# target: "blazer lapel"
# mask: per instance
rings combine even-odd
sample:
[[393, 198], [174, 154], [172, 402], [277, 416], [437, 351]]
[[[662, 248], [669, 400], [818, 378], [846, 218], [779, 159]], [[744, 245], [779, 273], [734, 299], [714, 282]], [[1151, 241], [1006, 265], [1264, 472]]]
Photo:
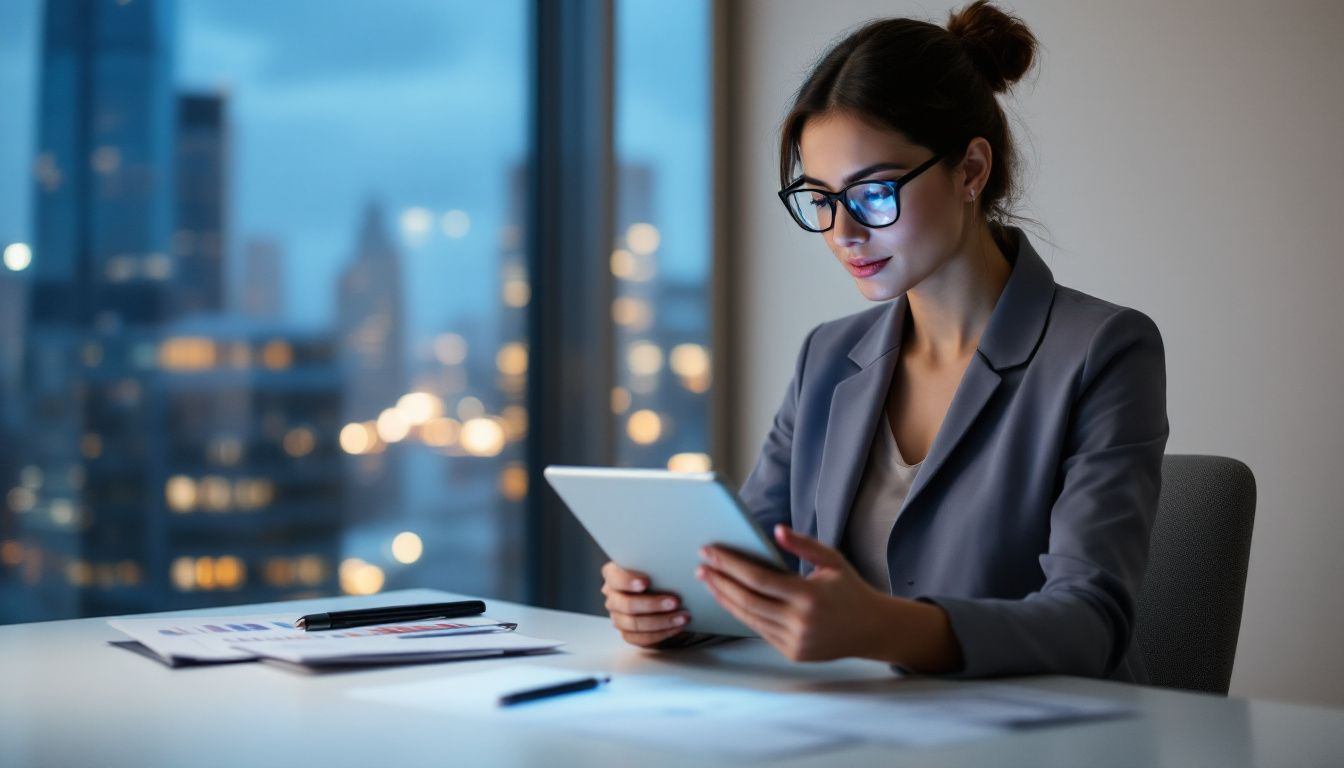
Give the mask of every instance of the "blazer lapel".
[[1013, 264], [1013, 269], [982, 336], [976, 353], [972, 357], [942, 424], [904, 502], [903, 512], [932, 481], [995, 393], [1003, 379], [999, 372], [1028, 363], [1043, 334], [1055, 293], [1055, 284], [1052, 273], [1018, 227], [1007, 227], [1016, 247], [1004, 252]]
[[907, 311], [907, 300], [902, 296], [889, 303], [888, 309], [851, 350], [849, 357], [860, 369], [838, 383], [833, 391], [817, 486], [816, 505], [818, 539], [829, 546], [837, 547], [846, 525], [850, 507], [863, 471], [879, 417], [883, 413], [896, 362]]
[[970, 361], [947, 412], [924, 461], [920, 467], [902, 506], [902, 511], [912, 502], [938, 471], [986, 405], [1000, 384], [1001, 378], [980, 354], [975, 354]]

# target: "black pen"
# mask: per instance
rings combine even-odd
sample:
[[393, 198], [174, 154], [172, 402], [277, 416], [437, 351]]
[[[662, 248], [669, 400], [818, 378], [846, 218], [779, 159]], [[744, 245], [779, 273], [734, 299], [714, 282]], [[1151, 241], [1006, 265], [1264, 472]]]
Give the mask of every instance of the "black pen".
[[503, 707], [569, 693], [584, 691], [593, 689], [604, 683], [610, 682], [610, 676], [604, 676], [600, 678], [593, 677], [520, 691], [502, 696], [498, 700], [499, 706]]
[[306, 615], [296, 621], [296, 627], [307, 631], [350, 628], [354, 627], [411, 621], [434, 618], [454, 618], [484, 614], [486, 608], [484, 602], [476, 600], [454, 602], [397, 606], [369, 609], [331, 612]]

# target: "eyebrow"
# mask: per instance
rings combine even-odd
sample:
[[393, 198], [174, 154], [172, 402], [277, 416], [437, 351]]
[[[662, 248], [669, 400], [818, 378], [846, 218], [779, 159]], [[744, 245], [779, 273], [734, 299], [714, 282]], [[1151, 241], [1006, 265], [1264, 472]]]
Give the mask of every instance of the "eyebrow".
[[[871, 165], [851, 174], [843, 179], [842, 186], [847, 185], [865, 177], [881, 171], [890, 170], [904, 170], [908, 168], [907, 164], [887, 162]], [[818, 186], [830, 188], [826, 183], [812, 177], [801, 175], [798, 180]]]

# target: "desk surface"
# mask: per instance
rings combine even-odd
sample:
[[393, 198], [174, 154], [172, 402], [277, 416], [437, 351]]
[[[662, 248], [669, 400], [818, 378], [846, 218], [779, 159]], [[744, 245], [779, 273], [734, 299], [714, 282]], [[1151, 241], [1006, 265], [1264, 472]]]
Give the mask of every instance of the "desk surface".
[[[522, 731], [347, 698], [348, 689], [458, 675], [505, 661], [480, 660], [306, 675], [257, 663], [171, 669], [107, 643], [122, 637], [99, 618], [0, 627], [0, 765], [8, 766], [279, 765], [416, 765], [439, 756], [470, 760], [477, 765], [630, 765], [637, 759], [630, 746], [550, 730]], [[951, 747], [903, 750], [870, 744], [800, 756], [784, 765], [920, 765], [1141, 766], [1344, 765], [1344, 710], [1222, 698], [1067, 677], [1041, 677], [1014, 681], [1031, 686], [1132, 702], [1140, 712], [1138, 717], [1027, 730]], [[761, 641], [742, 641], [694, 651], [647, 653], [624, 645], [605, 619], [489, 601], [491, 616], [519, 621], [526, 634], [567, 640], [563, 654], [507, 661], [606, 670], [622, 675], [665, 674], [767, 690], [815, 690], [839, 682], [892, 681], [885, 665], [860, 661], [791, 665]], [[296, 615], [329, 608], [460, 598], [434, 590], [409, 590], [365, 598], [341, 598], [196, 611], [195, 615], [290, 611]], [[688, 764], [690, 755], [648, 751], [637, 758], [641, 768]], [[947, 682], [911, 679], [899, 685], [938, 687]]]

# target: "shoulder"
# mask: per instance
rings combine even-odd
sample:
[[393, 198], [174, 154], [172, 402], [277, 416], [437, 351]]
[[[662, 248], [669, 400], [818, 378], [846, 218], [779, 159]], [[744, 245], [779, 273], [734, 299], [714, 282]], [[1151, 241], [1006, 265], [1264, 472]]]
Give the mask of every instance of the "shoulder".
[[1057, 286], [1047, 333], [1067, 335], [1080, 345], [1090, 348], [1097, 344], [1125, 339], [1145, 339], [1161, 343], [1161, 334], [1155, 322], [1146, 314], [1138, 310], [1102, 299], [1069, 287]]
[[1039, 354], [1043, 362], [1062, 362], [1061, 357], [1071, 358], [1084, 385], [1105, 371], [1115, 369], [1115, 364], [1124, 359], [1127, 363], [1120, 366], [1127, 377], [1161, 375], [1164, 368], [1164, 346], [1160, 330], [1152, 318], [1139, 310], [1111, 302], [1068, 287], [1058, 286]]
[[888, 301], [855, 313], [821, 323], [813, 328], [805, 341], [805, 347], [820, 352], [838, 353], [843, 357], [866, 335], [870, 332], [874, 325], [882, 322], [885, 316], [892, 308], [894, 301]]

